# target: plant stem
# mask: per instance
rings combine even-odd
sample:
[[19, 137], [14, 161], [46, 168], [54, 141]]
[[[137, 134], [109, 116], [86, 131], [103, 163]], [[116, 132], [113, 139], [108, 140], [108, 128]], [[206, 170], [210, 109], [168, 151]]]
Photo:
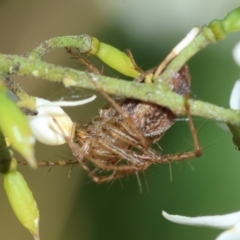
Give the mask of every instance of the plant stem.
[[63, 48], [67, 47], [69, 48], [73, 47], [78, 49], [80, 53], [85, 53], [90, 51], [92, 47], [92, 39], [89, 35], [85, 34], [81, 34], [83, 35], [75, 36], [65, 36], [52, 38], [43, 42], [39, 46], [23, 55], [26, 57], [36, 59], [42, 59], [42, 57], [51, 51], [54, 50], [58, 48]]
[[[34, 76], [56, 82], [63, 83], [67, 87], [79, 87], [91, 89], [96, 89], [93, 81], [104, 91], [110, 94], [117, 95], [137, 99], [154, 103], [167, 107], [177, 114], [182, 115], [187, 114], [184, 105], [184, 97], [172, 92], [164, 83], [159, 83], [156, 88], [155, 84], [144, 84], [126, 81], [104, 76], [101, 76], [58, 66], [40, 61], [12, 55], [6, 55], [0, 54], [0, 64], [3, 71], [8, 71], [13, 66], [17, 64], [18, 66], [18, 74], [29, 76]], [[238, 126], [240, 125], [240, 112], [216, 106], [211, 104], [191, 99], [189, 101], [192, 114], [198, 116], [228, 123]]]

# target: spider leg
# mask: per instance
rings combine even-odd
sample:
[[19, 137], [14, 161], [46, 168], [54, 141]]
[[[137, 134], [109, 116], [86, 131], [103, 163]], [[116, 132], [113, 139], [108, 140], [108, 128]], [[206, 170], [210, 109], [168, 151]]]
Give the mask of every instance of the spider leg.
[[[43, 160], [45, 161], [39, 161], [37, 162], [37, 166], [41, 167], [52, 166], [65, 166], [69, 165], [78, 164], [78, 161], [76, 160], [67, 160], [51, 161], [47, 161]], [[17, 162], [20, 164], [25, 165], [29, 165], [29, 163], [25, 161], [22, 161], [18, 160]]]
[[127, 48], [126, 53], [130, 59], [133, 65], [134, 69], [140, 73], [144, 73], [144, 72], [136, 63], [132, 53], [130, 49], [128, 49]]
[[133, 154], [136, 153], [132, 151], [132, 149], [127, 150], [117, 146], [108, 142], [101, 141], [103, 142], [99, 143], [105, 148], [114, 153], [118, 155], [120, 159], [124, 159], [128, 162], [135, 165], [143, 166], [144, 164], [144, 162], [139, 159], [138, 154]]
[[69, 53], [73, 58], [78, 60], [79, 61], [85, 66], [92, 72], [96, 74], [102, 75], [101, 74], [101, 72], [92, 64], [88, 61], [81, 57], [82, 56], [78, 54], [71, 50], [71, 48], [66, 47], [65, 50], [66, 48], [67, 53]]
[[113, 127], [114, 128], [110, 128], [109, 131], [113, 137], [116, 137], [114, 138], [118, 139], [127, 144], [130, 146], [134, 146], [140, 150], [144, 152], [145, 150], [136, 138], [133, 138], [135, 137], [129, 134], [131, 133], [126, 133], [118, 129]]

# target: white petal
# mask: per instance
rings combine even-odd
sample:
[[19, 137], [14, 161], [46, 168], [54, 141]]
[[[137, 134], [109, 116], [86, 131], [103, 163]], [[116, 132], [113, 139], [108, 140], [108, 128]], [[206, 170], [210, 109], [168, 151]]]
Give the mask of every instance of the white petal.
[[69, 116], [66, 114], [60, 106], [76, 106], [85, 104], [94, 100], [97, 97], [95, 96], [90, 97], [90, 98], [78, 101], [65, 101], [53, 102], [40, 98], [36, 98], [36, 109], [39, 113], [35, 116], [28, 116], [28, 120], [34, 136], [39, 142], [49, 145], [60, 145], [65, 143], [67, 138], [71, 137], [72, 130], [73, 126], [73, 123]]
[[231, 108], [236, 110], [240, 110], [240, 80], [237, 80], [235, 83], [231, 92], [230, 98], [230, 102], [229, 103]]
[[238, 42], [235, 46], [233, 50], [233, 57], [238, 66], [240, 66], [240, 42]]
[[[50, 102], [49, 100], [48, 104], [44, 104], [43, 106], [54, 106], [69, 107], [83, 105], [87, 103], [92, 102], [94, 99], [95, 101], [96, 95], [93, 95], [92, 97], [85, 99], [77, 101], [60, 101]], [[42, 105], [41, 106], [42, 108]]]
[[194, 27], [184, 38], [185, 39], [182, 39], [180, 43], [177, 44], [177, 46], [175, 46], [173, 50], [176, 54], [176, 55], [178, 54], [192, 42], [195, 38], [199, 32], [200, 31], [198, 27]]
[[218, 236], [216, 240], [239, 240], [240, 238], [240, 223], [239, 223], [232, 228], [224, 232]]
[[36, 108], [39, 113], [35, 116], [28, 116], [28, 121], [33, 133], [35, 138], [42, 143], [49, 145], [60, 145], [66, 143], [66, 137], [70, 137], [73, 123], [69, 116], [65, 113], [61, 107], [55, 106], [51, 106], [51, 102], [47, 100], [39, 98], [36, 98]]
[[209, 216], [193, 217], [188, 217], [176, 215], [171, 215], [163, 211], [162, 213], [164, 217], [170, 221], [181, 224], [196, 226], [204, 226], [218, 228], [223, 229], [227, 229], [232, 227], [238, 223], [240, 222], [240, 211], [224, 215]]

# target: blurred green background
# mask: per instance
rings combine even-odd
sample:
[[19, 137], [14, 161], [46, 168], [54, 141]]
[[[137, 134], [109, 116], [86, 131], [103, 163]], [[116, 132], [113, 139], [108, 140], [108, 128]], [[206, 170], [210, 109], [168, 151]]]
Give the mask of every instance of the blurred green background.
[[[112, 184], [97, 185], [91, 181], [80, 167], [75, 167], [70, 178], [68, 178], [69, 168], [53, 168], [46, 177], [46, 167], [35, 171], [20, 165], [19, 170], [23, 173], [31, 188], [40, 208], [40, 235], [43, 240], [110, 240], [183, 239], [213, 239], [219, 234], [220, 230], [184, 226], [170, 223], [161, 216], [162, 209], [170, 213], [190, 216], [222, 214], [240, 210], [240, 154], [231, 142], [231, 135], [219, 128], [216, 123], [195, 117], [195, 123], [198, 128], [204, 124], [198, 134], [203, 150], [203, 156], [197, 159], [171, 164], [173, 181], [170, 180], [169, 165], [155, 165], [145, 172], [146, 182], [140, 174], [144, 193], [140, 193], [135, 175], [122, 179], [122, 185], [117, 181]], [[122, 0], [118, 1], [106, 0], [79, 1], [75, 0], [64, 1], [58, 0], [25, 1], [1, 0], [0, 5], [0, 52], [8, 54], [22, 54], [44, 40], [61, 35], [75, 35], [87, 33], [121, 49], [131, 49], [137, 63], [145, 70], [157, 65], [166, 55], [185, 35], [193, 26], [206, 24], [216, 18], [220, 18], [239, 4], [238, 0], [219, 1], [211, 0], [168, 0]], [[189, 65], [192, 77], [192, 97], [222, 106], [227, 107], [232, 86], [239, 75], [239, 69], [232, 60], [232, 48], [240, 39], [240, 33], [230, 35], [227, 39], [207, 48], [190, 60]], [[32, 239], [29, 233], [21, 227], [11, 210], [2, 187], [0, 187], [0, 239]], [[171, 153], [190, 150], [193, 146], [187, 122], [179, 120], [166, 134], [160, 143], [164, 153]], [[16, 79], [31, 94], [49, 99], [66, 95], [59, 84], [51, 84], [40, 79], [17, 77]], [[103, 99], [99, 98], [95, 102], [78, 108], [66, 110], [75, 121], [88, 121], [98, 113], [98, 109], [105, 103]], [[72, 155], [67, 147], [48, 147], [37, 144], [37, 159], [42, 160], [68, 159]], [[79, 63], [71, 59], [62, 49], [47, 55], [46, 61], [79, 69]], [[120, 75], [105, 68], [103, 73], [118, 77]]]

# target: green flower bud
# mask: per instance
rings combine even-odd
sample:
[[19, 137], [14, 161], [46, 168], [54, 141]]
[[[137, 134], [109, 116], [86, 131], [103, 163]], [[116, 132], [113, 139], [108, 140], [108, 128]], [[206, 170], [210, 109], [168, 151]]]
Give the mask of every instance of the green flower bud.
[[100, 42], [96, 38], [92, 38], [92, 49], [89, 53], [89, 54], [93, 54], [100, 58], [103, 62], [112, 68], [121, 73], [125, 75], [130, 77], [135, 78], [139, 75], [139, 72], [135, 70], [132, 62], [128, 55], [126, 53], [119, 50], [110, 45]]
[[23, 226], [28, 229], [33, 236], [35, 240], [39, 240], [39, 212], [31, 191], [28, 186], [24, 178], [16, 169], [16, 161], [14, 158], [9, 172], [4, 174], [4, 187], [8, 198], [12, 208], [17, 217]]
[[21, 112], [19, 108], [8, 98], [7, 93], [7, 89], [1, 81], [0, 84], [0, 128], [5, 137], [7, 137], [10, 142], [12, 147], [17, 151], [27, 160], [31, 167], [36, 168], [36, 161], [34, 155], [34, 149], [35, 139], [32, 135], [32, 133], [25, 115]]
[[240, 7], [237, 8], [227, 14], [225, 18], [221, 20], [215, 20], [210, 23], [209, 26], [215, 35], [216, 38], [219, 39], [224, 39], [228, 34], [232, 32], [239, 31], [240, 29]]

